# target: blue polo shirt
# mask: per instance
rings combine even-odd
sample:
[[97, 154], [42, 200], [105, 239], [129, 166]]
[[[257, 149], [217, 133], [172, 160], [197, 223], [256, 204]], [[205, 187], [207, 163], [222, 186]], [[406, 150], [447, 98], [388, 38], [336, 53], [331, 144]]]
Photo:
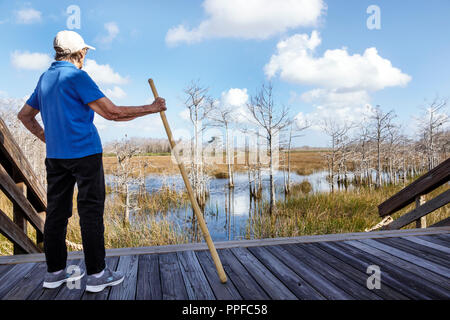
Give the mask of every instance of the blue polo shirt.
[[40, 111], [44, 125], [47, 153], [47, 158], [56, 159], [77, 159], [95, 154], [102, 153], [102, 145], [97, 129], [93, 123], [94, 117], [94, 112], [87, 104], [105, 96], [86, 72], [79, 69], [72, 63], [64, 61], [55, 61], [51, 66], [40, 78], [35, 90], [27, 102], [28, 105]]

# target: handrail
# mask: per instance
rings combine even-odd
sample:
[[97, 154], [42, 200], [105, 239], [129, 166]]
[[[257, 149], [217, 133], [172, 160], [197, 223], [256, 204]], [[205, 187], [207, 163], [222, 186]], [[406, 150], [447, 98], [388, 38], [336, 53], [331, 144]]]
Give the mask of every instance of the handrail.
[[450, 181], [450, 157], [448, 159], [433, 169], [393, 196], [378, 206], [379, 213], [381, 217], [386, 216], [398, 211], [412, 203], [419, 197], [428, 193], [449, 181]]
[[[440, 208], [450, 203], [450, 189], [445, 191], [429, 201], [425, 201], [424, 196], [439, 187], [450, 181], [450, 158], [449, 158], [431, 171], [424, 175], [402, 190], [378, 206], [380, 216], [383, 217], [390, 215], [402, 209], [412, 203], [416, 201], [416, 208], [400, 217], [396, 220], [383, 227], [384, 230], [396, 230], [408, 225], [416, 220], [416, 226], [420, 228], [426, 228], [426, 216]], [[445, 225], [450, 222], [448, 217], [436, 225]]]
[[[46, 191], [39, 181], [30, 164], [13, 137], [3, 120], [0, 117], [0, 189], [13, 204], [13, 219], [11, 220], [4, 212], [0, 210], [0, 233], [14, 244], [14, 254], [33, 253], [42, 252], [43, 233], [44, 229], [45, 213], [47, 205]], [[27, 235], [27, 221], [36, 231], [36, 244]]]

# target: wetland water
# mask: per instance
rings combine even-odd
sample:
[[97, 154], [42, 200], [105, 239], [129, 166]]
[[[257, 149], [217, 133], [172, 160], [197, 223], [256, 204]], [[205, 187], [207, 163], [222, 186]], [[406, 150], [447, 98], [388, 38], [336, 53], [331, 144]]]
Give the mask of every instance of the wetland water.
[[[255, 214], [256, 203], [250, 200], [249, 192], [248, 177], [247, 173], [235, 173], [234, 180], [235, 186], [234, 190], [228, 190], [228, 179], [223, 179], [211, 178], [209, 186], [210, 190], [210, 194], [205, 207], [204, 216], [208, 226], [211, 236], [214, 241], [218, 241], [239, 240], [251, 238], [251, 227], [247, 229], [251, 215]], [[165, 175], [151, 174], [146, 177], [145, 181], [147, 192], [151, 193], [160, 190], [165, 185], [180, 191], [184, 190], [184, 185], [180, 175]], [[169, 212], [160, 213], [159, 217], [163, 216], [172, 221], [182, 229], [189, 233], [193, 230], [192, 223], [192, 211], [189, 203], [185, 206], [177, 209], [170, 209]], [[306, 176], [302, 176], [295, 173], [291, 173], [291, 180], [294, 185], [302, 182], [307, 181], [311, 184], [313, 192], [330, 192], [330, 186], [326, 178], [328, 173], [325, 171], [321, 171]], [[276, 172], [274, 176], [276, 193], [276, 200], [284, 199], [283, 184], [284, 186], [284, 178], [282, 172]], [[263, 201], [268, 200], [269, 194], [269, 178], [268, 174], [263, 172], [262, 176], [263, 192]], [[109, 175], [107, 177], [107, 183], [111, 183], [113, 177]], [[136, 191], [136, 187], [130, 189]]]

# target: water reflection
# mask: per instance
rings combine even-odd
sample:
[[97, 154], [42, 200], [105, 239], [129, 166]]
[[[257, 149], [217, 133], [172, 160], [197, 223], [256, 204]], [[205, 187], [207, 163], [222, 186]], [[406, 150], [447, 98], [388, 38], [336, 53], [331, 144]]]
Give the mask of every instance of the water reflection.
[[[249, 188], [248, 177], [246, 173], [235, 173], [235, 189], [229, 190], [227, 186], [228, 182], [227, 179], [212, 179], [210, 183], [210, 195], [205, 208], [204, 216], [211, 235], [214, 241], [219, 241], [240, 240], [248, 238], [252, 238], [251, 230], [247, 230], [249, 219], [254, 215], [260, 214], [263, 204], [261, 200], [251, 199], [249, 195]], [[191, 241], [202, 241], [202, 236], [195, 219], [189, 204], [185, 207], [170, 210], [170, 212], [159, 214], [163, 215], [174, 223], [179, 225], [182, 229], [189, 232], [191, 236]], [[179, 191], [184, 190], [184, 185], [182, 179], [179, 175], [170, 175], [166, 176], [154, 174], [146, 177], [145, 181], [147, 192], [151, 193], [159, 190], [166, 185]], [[291, 177], [292, 183], [296, 184], [306, 180], [312, 185], [313, 192], [327, 192], [331, 190], [330, 185], [327, 179], [327, 171], [322, 171], [306, 176], [299, 175], [295, 173], [291, 173]], [[284, 199], [284, 194], [283, 187], [284, 181], [284, 177], [282, 172], [276, 172], [274, 177], [276, 189], [276, 196], [277, 200]], [[263, 172], [262, 177], [263, 193], [262, 200], [268, 199], [269, 195], [269, 177], [267, 172]], [[107, 184], [113, 183], [113, 176], [106, 176]], [[138, 186], [132, 186], [130, 189], [134, 192], [138, 191]]]

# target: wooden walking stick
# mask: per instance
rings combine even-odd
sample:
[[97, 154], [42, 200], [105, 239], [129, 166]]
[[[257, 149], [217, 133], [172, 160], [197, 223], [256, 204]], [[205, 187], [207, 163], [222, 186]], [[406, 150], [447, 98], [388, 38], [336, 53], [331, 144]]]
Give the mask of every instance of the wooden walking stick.
[[[187, 190], [191, 203], [204, 237], [209, 249], [218, 273], [221, 283], [227, 283], [227, 278], [223, 268], [222, 264], [215, 247], [210, 235], [202, 213], [196, 199], [185, 169], [184, 165], [181, 161], [177, 152], [173, 152]], [[160, 112], [161, 118], [167, 134], [170, 145], [172, 150], [174, 150], [176, 145], [173, 138], [171, 130], [169, 125], [164, 111]], [[152, 79], [148, 80], [155, 99], [159, 97], [156, 88]]]

